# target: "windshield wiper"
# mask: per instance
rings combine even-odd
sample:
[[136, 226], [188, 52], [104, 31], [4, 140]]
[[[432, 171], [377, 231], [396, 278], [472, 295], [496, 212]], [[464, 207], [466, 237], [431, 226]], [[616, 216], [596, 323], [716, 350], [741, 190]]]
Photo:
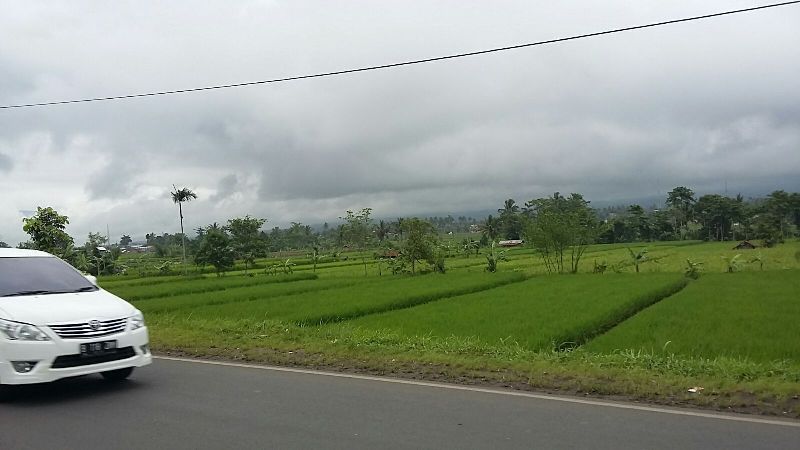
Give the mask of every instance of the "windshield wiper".
[[22, 296], [35, 295], [58, 294], [75, 293], [93, 291], [99, 289], [94, 286], [86, 286], [73, 290], [63, 291], [41, 290], [30, 290], [17, 292], [13, 293], [5, 294], [0, 297], [5, 297]]
[[54, 292], [47, 290], [29, 290], [27, 291], [22, 291], [14, 293], [6, 294], [2, 295], [2, 297], [23, 296], [30, 295], [34, 295], [49, 294], [54, 293]]
[[75, 293], [82, 292], [94, 291], [100, 289], [95, 286], [85, 286], [69, 292]]

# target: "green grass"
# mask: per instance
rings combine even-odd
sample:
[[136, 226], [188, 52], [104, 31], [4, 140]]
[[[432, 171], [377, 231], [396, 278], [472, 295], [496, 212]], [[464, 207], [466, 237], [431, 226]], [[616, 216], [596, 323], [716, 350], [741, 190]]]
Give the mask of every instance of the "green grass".
[[443, 275], [433, 274], [411, 277], [388, 276], [378, 280], [364, 281], [356, 285], [326, 290], [323, 294], [315, 292], [273, 298], [257, 302], [241, 302], [193, 309], [192, 314], [199, 319], [221, 317], [228, 319], [282, 320], [303, 324], [315, 324], [345, 320], [370, 314], [409, 307], [448, 297], [484, 290], [523, 280], [524, 276], [518, 273], [496, 274], [478, 274], [464, 273]]
[[[318, 264], [315, 280], [296, 280], [311, 272], [310, 261], [302, 255], [293, 257], [295, 276], [266, 276], [258, 269], [252, 278], [235, 271], [221, 278], [200, 273], [142, 278], [127, 276], [102, 277], [100, 285], [131, 300], [146, 313], [154, 349], [195, 355], [357, 370], [447, 380], [492, 380], [493, 384], [511, 382], [540, 389], [565, 389], [580, 393], [621, 394], [640, 399], [665, 399], [724, 408], [740, 405], [769, 405], [771, 412], [787, 411], [800, 418], [796, 397], [800, 392], [800, 341], [797, 337], [800, 314], [800, 241], [794, 240], [770, 249], [732, 251], [735, 242], [707, 243], [692, 241], [597, 245], [587, 247], [578, 275], [548, 276], [540, 258], [529, 248], [512, 248], [496, 274], [484, 273], [486, 248], [477, 256], [447, 258], [445, 275], [391, 276], [385, 263], [380, 277], [376, 260], [367, 257], [367, 274], [359, 254], [348, 254], [348, 260]], [[686, 259], [705, 263], [702, 277], [681, 290]], [[635, 275], [627, 249], [648, 248], [648, 259]], [[744, 262], [739, 273], [725, 274], [725, 260], [739, 253]], [[604, 275], [590, 275], [594, 260], [618, 266], [619, 274], [610, 268]], [[705, 386], [705, 395], [686, 394], [686, 386]], [[258, 260], [259, 265], [282, 264], [282, 258]], [[580, 344], [570, 352], [558, 350]]]
[[616, 350], [630, 349], [647, 353], [675, 354], [693, 357], [736, 357], [759, 361], [768, 361], [778, 359], [800, 360], [800, 270], [743, 272], [730, 274], [706, 274], [676, 295], [640, 313], [587, 345], [587, 350], [607, 353]]
[[317, 279], [316, 274], [304, 273], [302, 274], [276, 275], [277, 276], [263, 275], [248, 277], [239, 276], [233, 277], [213, 277], [187, 280], [185, 279], [147, 285], [127, 285], [106, 287], [106, 289], [126, 300], [132, 301], [181, 295], [225, 290], [231, 288], [309, 280]]
[[473, 337], [485, 343], [500, 345], [513, 343], [529, 349], [549, 349], [577, 345], [606, 330], [643, 308], [681, 289], [685, 284], [684, 278], [676, 274], [665, 274], [629, 275], [587, 275], [539, 276], [526, 281], [476, 293], [450, 298], [409, 309], [364, 317], [350, 322], [350, 326], [397, 333], [407, 336], [427, 336], [445, 338], [452, 336]]
[[198, 308], [207, 305], [217, 305], [238, 302], [247, 302], [303, 293], [309, 293], [313, 292], [318, 296], [320, 291], [337, 288], [355, 283], [355, 280], [341, 279], [335, 280], [304, 280], [282, 283], [259, 284], [259, 285], [230, 288], [224, 290], [178, 295], [162, 298], [152, 298], [133, 302], [135, 306], [145, 313], [160, 313], [176, 311], [190, 314]]

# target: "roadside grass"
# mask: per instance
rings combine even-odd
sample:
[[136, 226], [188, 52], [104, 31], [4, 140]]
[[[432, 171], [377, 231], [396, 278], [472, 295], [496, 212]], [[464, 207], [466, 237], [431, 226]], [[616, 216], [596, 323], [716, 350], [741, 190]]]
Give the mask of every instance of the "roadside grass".
[[[485, 384], [519, 389], [596, 396], [610, 396], [673, 405], [692, 405], [723, 410], [800, 417], [800, 383], [800, 363], [787, 361], [761, 363], [735, 358], [698, 358], [628, 351], [615, 351], [604, 355], [578, 349], [571, 351], [531, 350], [513, 342], [492, 345], [472, 337], [407, 336], [388, 331], [349, 327], [347, 323], [321, 327], [303, 327], [281, 321], [217, 318], [205, 319], [168, 314], [155, 316], [149, 321], [154, 351], [171, 354], [323, 369], [472, 384]], [[701, 393], [688, 393], [687, 389], [694, 386], [705, 387]]]
[[304, 273], [300, 274], [279, 275], [275, 276], [261, 275], [249, 277], [222, 277], [218, 279], [213, 278], [185, 279], [167, 283], [160, 283], [149, 285], [137, 285], [113, 286], [105, 288], [116, 295], [129, 301], [134, 301], [147, 299], [225, 290], [232, 288], [307, 280], [313, 280], [317, 278], [316, 274]]
[[630, 274], [601, 276], [585, 275], [539, 276], [525, 281], [471, 294], [449, 298], [408, 309], [363, 317], [347, 323], [347, 327], [385, 330], [407, 336], [437, 337], [442, 338], [453, 336], [477, 339], [488, 344], [504, 345], [509, 342], [527, 349], [561, 349], [575, 347], [619, 323], [640, 310], [682, 289], [687, 283], [685, 278], [677, 274], [650, 274], [637, 276]]
[[365, 281], [352, 286], [330, 289], [322, 295], [316, 292], [271, 298], [267, 301], [251, 302], [241, 302], [193, 309], [192, 314], [199, 319], [206, 318], [222, 317], [230, 319], [251, 319], [259, 321], [267, 319], [276, 319], [306, 325], [311, 325], [346, 320], [370, 314], [409, 307], [445, 298], [489, 289], [524, 280], [524, 275], [517, 273], [475, 274], [463, 273], [445, 275], [433, 274], [410, 277], [388, 277], [378, 280]]
[[229, 287], [224, 290], [220, 290], [171, 296], [162, 298], [151, 298], [132, 302], [136, 307], [146, 314], [179, 311], [183, 314], [191, 315], [200, 307], [211, 305], [220, 305], [229, 303], [242, 302], [263, 301], [271, 298], [288, 296], [305, 293], [314, 293], [318, 296], [320, 291], [338, 288], [356, 283], [355, 280], [342, 279], [330, 280], [318, 280], [312, 279], [280, 283], [261, 284], [252, 286]]
[[650, 354], [713, 358], [718, 357], [736, 357], [761, 362], [783, 359], [800, 362], [800, 270], [750, 271], [730, 274], [706, 273], [681, 292], [647, 309], [586, 345], [587, 350], [602, 353], [630, 350]]

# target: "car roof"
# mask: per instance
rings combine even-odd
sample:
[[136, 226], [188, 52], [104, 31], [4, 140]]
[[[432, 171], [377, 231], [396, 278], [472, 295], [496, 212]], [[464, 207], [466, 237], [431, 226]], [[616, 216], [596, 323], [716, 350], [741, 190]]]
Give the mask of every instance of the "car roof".
[[0, 248], [0, 258], [10, 258], [33, 257], [53, 257], [53, 255], [42, 251], [22, 249], [10, 248]]

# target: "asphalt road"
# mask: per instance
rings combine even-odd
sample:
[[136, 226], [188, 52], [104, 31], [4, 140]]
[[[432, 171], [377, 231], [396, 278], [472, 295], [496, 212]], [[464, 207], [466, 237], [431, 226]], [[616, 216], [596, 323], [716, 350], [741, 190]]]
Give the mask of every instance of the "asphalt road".
[[106, 383], [97, 375], [20, 389], [9, 403], [0, 404], [0, 449], [79, 448], [83, 449], [142, 448], [196, 449], [263, 448], [422, 448], [439, 449], [499, 448], [684, 449], [800, 449], [800, 422], [784, 422], [740, 415], [735, 421], [704, 412], [637, 409], [642, 405], [581, 403], [581, 399], [555, 399], [375, 380], [160, 359], [134, 373], [132, 379], [118, 384]]

